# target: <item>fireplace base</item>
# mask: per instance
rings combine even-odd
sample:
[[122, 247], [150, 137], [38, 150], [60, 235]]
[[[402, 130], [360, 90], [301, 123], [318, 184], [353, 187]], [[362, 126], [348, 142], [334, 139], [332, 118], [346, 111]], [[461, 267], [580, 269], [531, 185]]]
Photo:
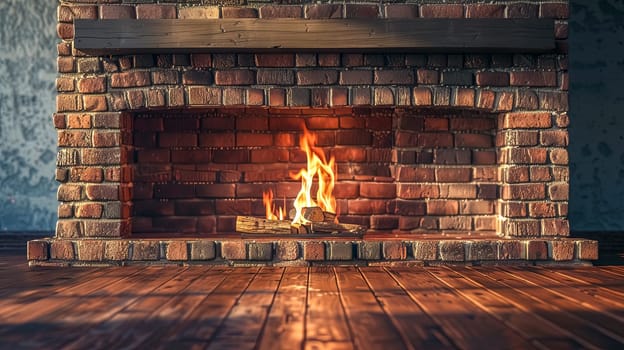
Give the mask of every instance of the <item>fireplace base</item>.
[[333, 265], [387, 266], [401, 265], [412, 266], [423, 266], [441, 264], [464, 264], [469, 265], [492, 264], [514, 264], [521, 265], [547, 263], [569, 264], [588, 263], [598, 259], [598, 241], [571, 238], [533, 239], [514, 239], [446, 236], [428, 237], [409, 235], [384, 235], [383, 239], [373, 234], [362, 238], [338, 237], [334, 236], [306, 238], [248, 238], [237, 235], [225, 235], [208, 238], [144, 239], [117, 239], [109, 240], [63, 239], [53, 238], [28, 241], [28, 258], [30, 266], [112, 266], [136, 264], [193, 264], [247, 266], [309, 266], [322, 264]]

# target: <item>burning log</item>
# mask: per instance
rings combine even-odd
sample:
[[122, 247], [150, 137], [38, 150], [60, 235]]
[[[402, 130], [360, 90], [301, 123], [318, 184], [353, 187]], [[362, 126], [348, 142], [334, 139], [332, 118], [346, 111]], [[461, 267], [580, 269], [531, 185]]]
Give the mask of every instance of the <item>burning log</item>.
[[292, 230], [290, 221], [282, 220], [270, 220], [262, 218], [243, 216], [236, 216], [236, 231], [243, 233], [252, 233], [259, 234], [263, 233], [270, 234], [288, 234], [295, 233]]
[[[335, 213], [324, 211], [319, 207], [303, 207], [302, 210], [302, 217], [308, 221], [315, 222], [334, 222], [336, 217]], [[291, 209], [289, 212], [289, 218], [292, 220], [296, 217], [296, 209]]]
[[310, 225], [311, 231], [314, 233], [323, 233], [338, 234], [343, 233], [358, 234], [362, 234], [365, 232], [366, 228], [362, 226], [353, 224], [345, 224], [330, 222], [312, 222]]

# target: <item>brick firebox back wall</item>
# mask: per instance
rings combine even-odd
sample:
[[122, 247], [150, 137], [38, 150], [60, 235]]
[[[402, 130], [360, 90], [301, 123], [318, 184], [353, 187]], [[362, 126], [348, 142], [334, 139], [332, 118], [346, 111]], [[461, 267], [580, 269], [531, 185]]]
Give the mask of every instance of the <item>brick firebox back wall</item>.
[[133, 233], [160, 233], [177, 234], [192, 233], [233, 232], [235, 215], [264, 215], [262, 191], [272, 190], [279, 206], [285, 201], [289, 210], [301, 184], [288, 175], [305, 167], [305, 153], [299, 149], [299, 139], [304, 125], [317, 137], [316, 145], [329, 157], [335, 157], [339, 182], [335, 186], [340, 221], [365, 225], [373, 230], [423, 232], [495, 232], [498, 191], [498, 171], [495, 147], [496, 116], [475, 112], [425, 109], [351, 108], [298, 110], [294, 109], [231, 108], [199, 111], [136, 113], [133, 122]]
[[[455, 149], [464, 136], [451, 125], [456, 118], [476, 118], [476, 114], [490, 113], [496, 122], [488, 132], [474, 131], [469, 149], [472, 163], [476, 152], [491, 153], [494, 132], [498, 173], [495, 183], [489, 183], [460, 164], [443, 164], [439, 169], [458, 168], [457, 181], [439, 182], [444, 170], [431, 174], [436, 184], [427, 189], [433, 198], [419, 198], [428, 203], [409, 209], [413, 215], [397, 213], [399, 200], [418, 202], [418, 198], [400, 198], [407, 193], [423, 192], [431, 182], [419, 180], [400, 181], [400, 163], [402, 130], [393, 125], [392, 140], [397, 158], [390, 158], [386, 174], [361, 173], [379, 178], [358, 183], [357, 198], [338, 199], [348, 218], [366, 219], [373, 228], [410, 230], [443, 225], [465, 228], [493, 228], [490, 218], [495, 217], [495, 232], [508, 236], [565, 236], [570, 232], [567, 219], [568, 179], [567, 135], [568, 117], [567, 1], [547, 1], [472, 3], [455, 2], [406, 4], [320, 4], [241, 6], [197, 6], [196, 1], [147, 3], [72, 0], [60, 2], [58, 32], [62, 40], [58, 47], [57, 112], [53, 118], [60, 135], [56, 179], [60, 181], [57, 238], [130, 236], [132, 222], [149, 216], [149, 204], [141, 208], [137, 197], [140, 180], [149, 163], [141, 163], [141, 150], [126, 133], [141, 133], [139, 120], [159, 117], [157, 111], [186, 108], [241, 107], [283, 110], [295, 115], [314, 108], [330, 109], [329, 113], [316, 115], [341, 120], [335, 112], [347, 107], [386, 107], [480, 111], [444, 114], [439, 119], [448, 119], [448, 130], [434, 131], [446, 135], [440, 150], [463, 151]], [[269, 19], [300, 17], [305, 18], [363, 18], [396, 16], [451, 18], [547, 18], [555, 20], [556, 51], [542, 54], [512, 53], [352, 53], [303, 52], [257, 53], [170, 53], [94, 56], [73, 49], [73, 19], [148, 18], [178, 18], [257, 17]], [[175, 150], [163, 119], [163, 131], [156, 130], [154, 150], [168, 146], [171, 179], [156, 181], [150, 199], [162, 196], [167, 186], [188, 185], [176, 177], [185, 174], [172, 156]], [[231, 215], [217, 215], [222, 199], [199, 195], [207, 187], [199, 183], [192, 185], [194, 200], [214, 200], [215, 217], [223, 217], [222, 222], [206, 219], [208, 227], [199, 226], [200, 216], [196, 216], [195, 230], [206, 232], [231, 228]], [[350, 201], [388, 202], [387, 198], [371, 198], [386, 193], [394, 187], [396, 202], [373, 213], [351, 213]], [[362, 132], [371, 134], [369, 144], [353, 145], [353, 157], [373, 157], [374, 128], [365, 125]], [[496, 201], [495, 208], [467, 209], [468, 201]], [[442, 203], [439, 209], [458, 214], [442, 221], [428, 202]], [[245, 170], [238, 169], [239, 183], [218, 183], [221, 188], [245, 186]], [[427, 133], [425, 122], [430, 114], [413, 114], [412, 118], [424, 124], [415, 134]], [[362, 165], [352, 161], [340, 162], [339, 175], [355, 174], [344, 168]], [[204, 147], [201, 134], [217, 133], [200, 127], [195, 131], [197, 147]], [[418, 162], [416, 151], [413, 172], [426, 172], [430, 164]], [[162, 197], [174, 203], [172, 208], [155, 208], [175, 216], [177, 199]], [[494, 188], [495, 197], [479, 198], [485, 188]], [[220, 169], [214, 175], [217, 182], [231, 174]], [[350, 130], [335, 130], [337, 148], [350, 146], [339, 143], [337, 136]], [[407, 147], [418, 147], [419, 136], [410, 139]], [[256, 198], [249, 196], [249, 206], [256, 211]], [[460, 198], [452, 198], [451, 189], [464, 193]], [[468, 209], [481, 211], [464, 217]], [[211, 149], [210, 162], [218, 164]], [[276, 116], [267, 111], [269, 120]], [[312, 114], [302, 119], [312, 121]], [[234, 145], [239, 140], [234, 132]]]

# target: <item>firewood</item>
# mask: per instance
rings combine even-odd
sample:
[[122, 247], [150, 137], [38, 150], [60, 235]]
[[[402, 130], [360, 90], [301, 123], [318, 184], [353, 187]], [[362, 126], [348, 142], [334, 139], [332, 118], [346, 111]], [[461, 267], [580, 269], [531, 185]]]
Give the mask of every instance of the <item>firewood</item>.
[[348, 224], [329, 222], [314, 222], [310, 224], [312, 233], [346, 233], [361, 234], [365, 232], [366, 228], [360, 225]]
[[296, 223], [292, 223], [294, 224], [291, 224], [291, 232], [294, 234], [307, 234], [311, 232], [309, 232], [309, 228], [308, 226]]
[[236, 231], [242, 233], [272, 234], [292, 234], [291, 225], [290, 221], [282, 220], [270, 220], [262, 218], [243, 216], [236, 216]]
[[[313, 222], [334, 222], [337, 214], [321, 210], [320, 207], [303, 207], [302, 210], [302, 217], [308, 221]], [[292, 208], [289, 212], [288, 216], [290, 220], [293, 220], [296, 214], [296, 209]]]

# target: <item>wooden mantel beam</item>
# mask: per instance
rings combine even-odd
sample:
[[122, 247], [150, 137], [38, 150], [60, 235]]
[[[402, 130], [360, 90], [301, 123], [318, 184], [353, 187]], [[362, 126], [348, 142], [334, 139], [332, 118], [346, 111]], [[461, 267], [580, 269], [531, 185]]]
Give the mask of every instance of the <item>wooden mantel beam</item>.
[[94, 54], [160, 53], [167, 52], [206, 52], [320, 51], [439, 52], [545, 52], [555, 50], [554, 21], [541, 19], [452, 19], [372, 20], [350, 19], [323, 20], [283, 19], [214, 19], [210, 20], [75, 20], [74, 47], [82, 51]]

